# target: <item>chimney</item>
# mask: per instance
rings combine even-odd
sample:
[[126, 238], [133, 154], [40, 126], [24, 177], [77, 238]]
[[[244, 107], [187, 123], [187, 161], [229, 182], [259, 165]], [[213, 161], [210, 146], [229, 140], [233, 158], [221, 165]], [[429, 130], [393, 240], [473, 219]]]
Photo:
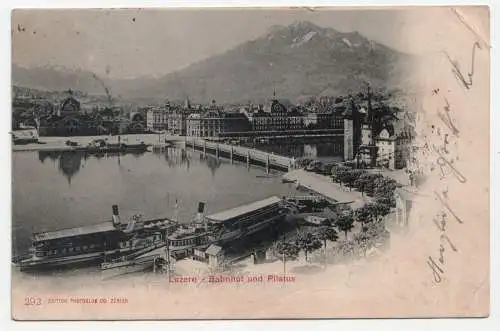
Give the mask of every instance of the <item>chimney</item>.
[[113, 225], [118, 226], [116, 225], [120, 225], [120, 219], [118, 205], [113, 205], [112, 208], [113, 216], [112, 214]]
[[207, 225], [205, 221], [204, 215], [204, 211], [205, 203], [203, 202], [199, 202], [198, 207], [197, 216], [196, 218], [199, 223], [203, 222], [205, 226], [206, 229]]

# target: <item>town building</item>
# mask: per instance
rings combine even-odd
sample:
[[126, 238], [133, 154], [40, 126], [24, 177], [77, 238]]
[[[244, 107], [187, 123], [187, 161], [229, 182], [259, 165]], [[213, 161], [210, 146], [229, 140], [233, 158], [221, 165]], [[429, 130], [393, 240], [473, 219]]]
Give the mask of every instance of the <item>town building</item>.
[[73, 93], [70, 89], [68, 92], [69, 96], [63, 100], [60, 104], [53, 108], [55, 113], [41, 115], [36, 118], [38, 132], [39, 136], [61, 136], [84, 135], [94, 135], [99, 134], [98, 126], [95, 122], [92, 117], [85, 113], [81, 108], [80, 102], [73, 97]]
[[388, 129], [383, 129], [375, 139], [375, 144], [378, 149], [376, 161], [377, 166], [385, 167], [392, 170], [405, 168], [410, 157], [412, 137], [412, 132], [405, 128], [401, 131], [396, 133], [394, 132], [391, 134]]
[[185, 136], [187, 131], [187, 117], [193, 112], [188, 109], [183, 109], [177, 108], [168, 113], [167, 118], [167, 129], [170, 134]]
[[[157, 107], [148, 111], [147, 116], [147, 128], [151, 131], [168, 131], [169, 134], [178, 135], [182, 136], [187, 135], [187, 120], [189, 115], [194, 114], [199, 114], [203, 112], [203, 108], [201, 105], [193, 106], [188, 98], [187, 98], [182, 106], [171, 104], [168, 100], [163, 107]], [[212, 100], [212, 105], [206, 108], [206, 110], [213, 109], [217, 111], [221, 109]]]
[[205, 252], [206, 256], [208, 256], [208, 265], [210, 269], [216, 269], [220, 268], [224, 261], [224, 253], [221, 247], [214, 244], [212, 244], [207, 248]]
[[303, 115], [304, 119], [303, 124], [306, 129], [335, 129], [344, 130], [344, 117], [340, 116], [334, 112], [310, 112]]
[[147, 123], [146, 122], [146, 118], [145, 114], [147, 113], [147, 110], [142, 109], [140, 110], [135, 112], [131, 112], [130, 114], [129, 121], [127, 129], [127, 133], [133, 133], [131, 134], [140, 133], [144, 133], [146, 130]]
[[95, 108], [92, 112], [88, 112], [82, 107], [80, 102], [73, 96], [73, 92], [70, 89], [66, 98], [52, 108], [52, 112], [43, 112], [39, 111], [35, 112], [35, 121], [39, 136], [88, 136], [108, 134], [131, 133], [141, 133], [145, 131], [146, 121], [144, 110], [139, 109], [138, 111], [130, 113], [129, 117], [122, 116], [123, 109], [113, 109], [108, 107], [100, 111]]
[[303, 116], [296, 111], [288, 111], [286, 107], [281, 103], [273, 96], [268, 119], [268, 127], [266, 131], [275, 131], [296, 130], [303, 129]]
[[365, 114], [356, 106], [352, 97], [347, 97], [341, 104], [337, 106], [337, 109], [341, 114], [344, 119], [344, 160], [348, 161], [352, 160], [356, 157], [359, 161], [360, 157], [360, 151], [363, 158], [366, 150], [360, 147], [362, 144], [362, 126]]
[[250, 126], [248, 120], [245, 115], [239, 112], [224, 112], [220, 110], [211, 109], [201, 113], [193, 113], [187, 116], [186, 123], [187, 136], [208, 137], [215, 137], [222, 133], [235, 132], [245, 132], [249, 130]]
[[146, 113], [146, 126], [149, 131], [162, 131], [167, 130], [168, 126], [168, 113], [167, 109], [159, 107], [153, 107], [155, 108], [148, 109]]
[[279, 101], [276, 98], [274, 94], [267, 112], [261, 104], [258, 108], [252, 107], [246, 107], [243, 111], [250, 124], [250, 130], [259, 132], [266, 131], [270, 132], [275, 131], [300, 130], [304, 129], [304, 115], [295, 108], [289, 109]]

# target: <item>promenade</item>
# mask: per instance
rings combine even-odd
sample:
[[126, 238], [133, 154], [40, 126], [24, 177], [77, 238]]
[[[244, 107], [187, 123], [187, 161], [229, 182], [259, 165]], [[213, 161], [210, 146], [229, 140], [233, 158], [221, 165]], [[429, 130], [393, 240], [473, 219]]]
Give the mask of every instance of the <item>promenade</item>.
[[283, 178], [290, 181], [295, 181], [305, 188], [318, 193], [323, 196], [338, 203], [342, 203], [349, 204], [354, 210], [360, 207], [370, 200], [370, 198], [362, 195], [358, 190], [350, 190], [346, 187], [332, 181], [330, 177], [317, 174], [312, 172], [308, 172], [302, 169], [297, 169], [284, 174]]

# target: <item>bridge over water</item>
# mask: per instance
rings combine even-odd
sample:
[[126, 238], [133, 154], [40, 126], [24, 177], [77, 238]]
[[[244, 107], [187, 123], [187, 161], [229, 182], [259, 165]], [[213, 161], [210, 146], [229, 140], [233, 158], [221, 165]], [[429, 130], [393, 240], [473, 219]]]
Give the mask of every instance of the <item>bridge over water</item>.
[[230, 159], [231, 162], [237, 161], [242, 162], [246, 162], [247, 166], [254, 165], [264, 166], [268, 172], [271, 168], [285, 171], [289, 171], [295, 168], [295, 158], [286, 157], [250, 148], [217, 142], [213, 142], [194, 137], [186, 137], [185, 142], [185, 147], [203, 152], [204, 155], [208, 154], [215, 155], [217, 158], [222, 157]]

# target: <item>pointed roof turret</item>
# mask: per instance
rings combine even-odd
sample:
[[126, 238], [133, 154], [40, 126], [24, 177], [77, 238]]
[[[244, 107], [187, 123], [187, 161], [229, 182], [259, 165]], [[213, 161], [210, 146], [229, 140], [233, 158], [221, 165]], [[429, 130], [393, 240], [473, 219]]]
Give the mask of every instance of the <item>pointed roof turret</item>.
[[185, 109], [190, 109], [191, 107], [190, 101], [188, 96], [186, 96], [186, 98], [184, 106]]

